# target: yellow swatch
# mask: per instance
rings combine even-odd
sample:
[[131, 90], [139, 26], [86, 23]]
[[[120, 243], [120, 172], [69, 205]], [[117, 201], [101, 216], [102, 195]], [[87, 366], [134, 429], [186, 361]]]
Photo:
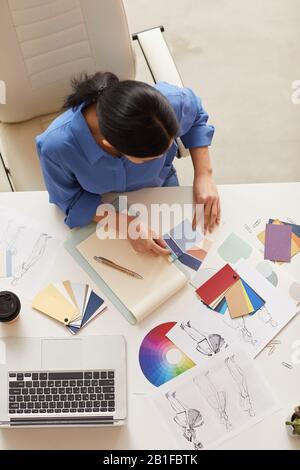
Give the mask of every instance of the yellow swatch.
[[70, 281], [63, 281], [63, 284], [68, 294], [75, 305], [79, 308], [74, 295], [71, 285]]
[[34, 299], [32, 305], [33, 308], [49, 316], [66, 325], [69, 324], [72, 319], [77, 313], [77, 309], [72, 304], [67, 301], [64, 297], [54, 286], [50, 284], [47, 288], [38, 293]]
[[243, 292], [248, 308], [248, 313], [250, 313], [254, 311], [254, 308], [251, 302], [244, 286], [242, 282], [241, 285]]

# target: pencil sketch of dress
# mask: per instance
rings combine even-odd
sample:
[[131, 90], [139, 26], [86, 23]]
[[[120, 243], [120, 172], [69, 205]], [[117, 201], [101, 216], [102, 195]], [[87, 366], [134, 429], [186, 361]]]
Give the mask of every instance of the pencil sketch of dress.
[[278, 322], [275, 320], [273, 318], [271, 314], [264, 305], [257, 313], [259, 317], [260, 320], [265, 324], [267, 324], [274, 328], [278, 326]]
[[18, 254], [17, 253], [17, 246], [18, 240], [21, 236], [23, 231], [26, 227], [22, 225], [16, 226], [13, 220], [9, 220], [4, 231], [1, 236], [0, 245], [2, 245], [14, 255]]
[[218, 390], [217, 388], [211, 379], [210, 372], [208, 371], [202, 376], [194, 377], [193, 381], [198, 388], [200, 392], [204, 397], [207, 401], [211, 408], [215, 411], [220, 422], [220, 424], [224, 425], [227, 431], [229, 431], [232, 429], [232, 425], [229, 419], [227, 412], [227, 396], [226, 392], [222, 390]]
[[221, 335], [217, 334], [207, 334], [204, 332], [202, 332], [192, 326], [190, 321], [180, 323], [181, 329], [185, 331], [189, 336], [192, 340], [196, 342], [196, 350], [202, 354], [208, 356], [219, 353], [222, 347], [228, 347], [224, 339]]
[[258, 342], [258, 340], [254, 338], [253, 334], [252, 334], [247, 325], [245, 318], [243, 317], [232, 319], [228, 316], [223, 318], [224, 323], [231, 328], [237, 331], [242, 339], [247, 343], [249, 343], [248, 342], [252, 344], [252, 346], [256, 346]]
[[252, 405], [251, 398], [249, 394], [246, 376], [244, 372], [237, 362], [234, 355], [226, 358], [225, 363], [230, 374], [238, 387], [240, 399], [240, 406], [244, 411], [248, 413], [250, 417], [255, 417], [255, 412]]
[[41, 233], [33, 246], [30, 254], [27, 259], [18, 266], [14, 275], [12, 282], [13, 285], [16, 285], [22, 278], [41, 258], [45, 252], [48, 240], [52, 238], [52, 237], [45, 233]]
[[203, 448], [202, 444], [197, 438], [196, 429], [202, 426], [204, 423], [202, 416], [199, 410], [191, 408], [185, 404], [176, 397], [176, 392], [169, 392], [165, 395], [172, 408], [176, 413], [175, 417], [173, 419], [176, 424], [182, 428], [184, 438], [189, 442], [193, 444], [195, 450]]

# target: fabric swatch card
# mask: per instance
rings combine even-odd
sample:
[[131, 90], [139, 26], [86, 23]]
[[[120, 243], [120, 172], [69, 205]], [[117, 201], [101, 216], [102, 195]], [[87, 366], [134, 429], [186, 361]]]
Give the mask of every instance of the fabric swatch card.
[[265, 300], [251, 287], [249, 285], [246, 281], [242, 279], [243, 289], [244, 287], [244, 293], [247, 297], [247, 302], [248, 300], [250, 311], [249, 309], [249, 314], [252, 314], [261, 309], [264, 304], [265, 304]]
[[83, 326], [93, 319], [93, 317], [97, 314], [98, 314], [99, 310], [103, 308], [104, 300], [97, 295], [94, 291], [92, 291], [86, 308], [81, 326]]
[[229, 288], [225, 294], [225, 297], [231, 318], [235, 318], [255, 313], [258, 310], [266, 303], [244, 280], [240, 278], [240, 280]]
[[289, 225], [267, 224], [265, 234], [265, 245], [264, 258], [273, 261], [277, 261], [290, 262], [291, 258], [291, 241], [292, 227]]
[[284, 222], [277, 219], [269, 219], [269, 223], [273, 223], [272, 224], [276, 222], [280, 222], [282, 224], [286, 225], [290, 225], [292, 228], [292, 233], [296, 235], [300, 240], [300, 225], [293, 224], [288, 222]]
[[71, 303], [56, 289], [54, 285], [50, 284], [43, 290], [37, 294], [32, 303], [32, 307], [37, 310], [49, 316], [66, 325], [68, 325], [73, 318], [77, 316], [77, 310], [75, 306]]
[[77, 334], [80, 330], [82, 328], [98, 315], [103, 312], [106, 308], [106, 306], [103, 299], [96, 294], [89, 286], [83, 285], [81, 289], [79, 284], [72, 285], [74, 284], [70, 283], [70, 287], [74, 293], [74, 291], [76, 292], [73, 297], [77, 297], [78, 303], [82, 306], [81, 317], [74, 322], [70, 323], [68, 326], [69, 331], [73, 334]]
[[181, 263], [190, 268], [197, 271], [201, 265], [206, 255], [212, 244], [212, 242], [206, 238], [197, 230], [193, 230], [191, 222], [187, 219], [185, 219], [168, 233], [162, 236], [164, 240], [172, 252], [171, 259], [178, 259]]
[[33, 308], [53, 318], [67, 326], [72, 334], [78, 333], [80, 329], [105, 310], [106, 306], [103, 299], [94, 292], [89, 285], [85, 284], [75, 283], [68, 280], [61, 282], [55, 282], [47, 286], [47, 288], [38, 293], [34, 299], [32, 305]]
[[86, 285], [86, 289], [85, 294], [84, 303], [81, 310], [80, 311], [80, 316], [71, 322], [69, 326], [79, 328], [81, 327], [84, 315], [92, 290], [92, 288], [88, 285]]
[[239, 280], [238, 274], [233, 270], [229, 264], [227, 264], [215, 274], [196, 290], [197, 293], [202, 300], [205, 304], [209, 305], [215, 300], [223, 294], [230, 287]]
[[187, 219], [186, 219], [172, 229], [169, 233], [170, 237], [174, 240], [183, 253], [187, 251], [187, 250], [192, 248], [196, 245], [203, 239], [203, 235], [198, 232], [197, 230], [193, 230], [191, 222]]
[[292, 230], [291, 239], [291, 258], [300, 252], [300, 227], [299, 225], [291, 224], [284, 222], [281, 221], [277, 219], [269, 219], [269, 223], [273, 224], [282, 225], [287, 225], [291, 226]]
[[73, 292], [72, 287], [70, 281], [67, 280], [62, 283], [71, 300], [74, 304], [79, 311], [79, 307], [77, 301]]
[[241, 280], [239, 280], [230, 287], [227, 292], [225, 296], [231, 318], [235, 318], [246, 315], [249, 313], [246, 297], [243, 291], [243, 286]]
[[[91, 292], [91, 288], [86, 284], [76, 283], [70, 283], [70, 287], [72, 290], [75, 299], [78, 306], [78, 309], [80, 313], [80, 315], [77, 319], [72, 321], [70, 324], [70, 326], [80, 327], [85, 310], [87, 302], [89, 298]], [[65, 280], [64, 283], [66, 282]]]
[[69, 295], [69, 294], [65, 287], [63, 282], [54, 282], [50, 285], [54, 287], [59, 294], [61, 294], [65, 300], [67, 302], [72, 305], [74, 309], [74, 313], [70, 321], [73, 321], [77, 319], [80, 315], [77, 304], [73, 301], [73, 297]]
[[205, 304], [213, 310], [223, 314], [228, 310], [231, 318], [236, 318], [255, 313], [258, 310], [266, 303], [251, 287], [245, 280], [241, 278], [233, 268], [228, 264], [227, 264], [211, 277], [196, 290], [197, 293]]

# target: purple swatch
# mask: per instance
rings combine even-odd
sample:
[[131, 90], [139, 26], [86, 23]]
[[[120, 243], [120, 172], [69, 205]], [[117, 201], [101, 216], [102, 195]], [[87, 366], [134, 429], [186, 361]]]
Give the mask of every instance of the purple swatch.
[[265, 247], [264, 258], [269, 260], [274, 261], [290, 262], [291, 258], [291, 242], [292, 226], [288, 225], [266, 224], [265, 239]]

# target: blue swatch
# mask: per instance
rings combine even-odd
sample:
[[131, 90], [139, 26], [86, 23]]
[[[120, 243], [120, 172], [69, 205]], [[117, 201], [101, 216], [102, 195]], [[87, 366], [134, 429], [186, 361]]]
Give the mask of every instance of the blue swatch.
[[220, 300], [219, 304], [213, 309], [219, 313], [224, 314], [225, 314], [226, 311], [228, 307], [227, 304], [226, 299], [224, 296], [221, 301]]
[[182, 254], [178, 259], [181, 263], [190, 268], [196, 271], [197, 270], [198, 270], [201, 265], [202, 264], [200, 260], [186, 253], [182, 253]]
[[85, 324], [94, 314], [101, 306], [104, 302], [104, 300], [97, 295], [94, 291], [92, 291], [84, 314], [82, 322], [81, 327], [85, 325]]
[[252, 305], [254, 310], [251, 314], [252, 315], [256, 312], [261, 308], [262, 308], [265, 303], [265, 301], [242, 279], [241, 280], [243, 285], [245, 289], [249, 299]]
[[104, 300], [97, 295], [94, 291], [92, 291], [89, 298], [80, 326], [75, 326], [69, 325], [67, 326], [70, 331], [75, 334], [79, 332], [79, 331], [92, 317], [99, 309], [104, 302]]
[[183, 253], [183, 252], [177, 244], [172, 238], [168, 237], [164, 238], [164, 240], [174, 254], [175, 254], [177, 258], [180, 258]]

